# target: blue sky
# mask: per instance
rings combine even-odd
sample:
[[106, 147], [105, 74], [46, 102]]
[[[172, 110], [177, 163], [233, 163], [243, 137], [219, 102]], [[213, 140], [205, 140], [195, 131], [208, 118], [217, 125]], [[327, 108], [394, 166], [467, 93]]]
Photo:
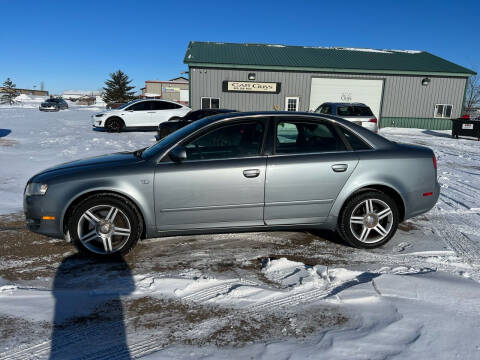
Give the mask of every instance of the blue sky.
[[480, 71], [480, 50], [479, 31], [480, 6], [478, 1], [317, 1], [248, 1], [88, 1], [13, 1], [1, 0], [0, 5], [2, 16], [0, 32], [0, 82], [10, 76], [19, 87], [30, 88], [44, 80], [46, 90], [56, 93], [69, 89], [95, 90], [102, 87], [109, 73], [121, 69], [132, 78], [137, 91], [144, 86], [144, 80], [169, 79], [177, 76], [187, 68], [182, 62], [189, 40], [206, 41], [271, 43], [289, 45], [334, 46], [425, 50], [467, 67]]

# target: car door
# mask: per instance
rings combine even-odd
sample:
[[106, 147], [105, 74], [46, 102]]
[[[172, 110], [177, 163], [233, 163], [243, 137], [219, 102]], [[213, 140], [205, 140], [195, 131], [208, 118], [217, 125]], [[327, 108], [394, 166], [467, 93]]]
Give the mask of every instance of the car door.
[[155, 207], [158, 231], [198, 229], [227, 228], [264, 225], [263, 216], [266, 159], [263, 153], [264, 136], [267, 124], [265, 118], [242, 119], [215, 125], [205, 132], [183, 143], [187, 154], [187, 159], [181, 163], [172, 162], [168, 157], [157, 164], [155, 175]]
[[157, 126], [161, 123], [167, 121], [175, 116], [181, 117], [181, 116], [185, 115], [186, 111], [181, 111], [182, 107], [181, 105], [166, 101], [156, 100], [158, 101], [152, 101], [152, 111], [150, 111], [152, 124]]
[[122, 111], [121, 115], [127, 127], [131, 127], [144, 126], [148, 125], [149, 121], [148, 120], [149, 112], [151, 108], [150, 101], [141, 101], [136, 103], [135, 103], [130, 106], [123, 111]]
[[274, 147], [272, 156], [268, 156], [265, 193], [265, 205], [264, 218], [267, 225], [305, 224], [320, 223], [325, 221], [336, 198], [358, 163], [358, 158], [354, 151], [348, 151], [346, 145], [339, 136], [335, 128], [330, 122], [306, 117], [290, 117], [284, 116], [275, 118], [273, 133], [274, 139]]

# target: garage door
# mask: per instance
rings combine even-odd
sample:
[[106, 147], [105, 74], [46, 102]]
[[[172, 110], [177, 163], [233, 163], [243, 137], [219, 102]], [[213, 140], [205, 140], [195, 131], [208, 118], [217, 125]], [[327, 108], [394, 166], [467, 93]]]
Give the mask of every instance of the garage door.
[[325, 102], [356, 102], [363, 103], [369, 106], [376, 117], [380, 119], [380, 109], [383, 85], [383, 80], [351, 79], [325, 78], [312, 78], [311, 88], [310, 105], [309, 109], [314, 110], [320, 105]]

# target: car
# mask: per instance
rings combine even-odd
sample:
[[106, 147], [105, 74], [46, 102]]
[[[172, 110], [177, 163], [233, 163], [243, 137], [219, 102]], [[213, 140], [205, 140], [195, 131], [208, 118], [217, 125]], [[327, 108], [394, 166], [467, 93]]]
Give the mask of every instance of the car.
[[120, 106], [118, 108], [104, 111], [92, 115], [92, 127], [99, 129], [105, 129], [111, 132], [118, 132], [129, 129], [157, 130], [159, 123], [169, 120], [174, 117], [180, 117], [188, 113], [191, 109], [181, 104], [166, 100], [148, 99], [137, 99]]
[[338, 116], [346, 120], [351, 121], [368, 129], [373, 132], [378, 133], [378, 121], [371, 110], [368, 106], [362, 103], [342, 103], [326, 102], [319, 106], [315, 111], [316, 113], [325, 114], [329, 114]]
[[44, 103], [43, 101], [39, 107], [40, 112], [41, 111], [58, 111], [64, 109], [68, 109], [68, 105], [66, 101], [64, 99], [60, 98], [49, 98]]
[[175, 117], [171, 118], [168, 122], [163, 122], [159, 124], [157, 134], [155, 137], [157, 141], [163, 138], [173, 132], [189, 124], [194, 121], [198, 120], [205, 117], [223, 113], [235, 112], [235, 110], [223, 109], [217, 109], [207, 109], [193, 110], [188, 113], [182, 117]]
[[80, 160], [52, 167], [33, 176], [27, 183], [24, 194], [24, 209], [28, 230], [52, 237], [70, 239], [81, 252], [101, 258], [121, 256], [129, 252], [140, 239], [166, 236], [283, 230], [327, 229], [336, 230], [345, 241], [354, 247], [371, 248], [381, 246], [393, 237], [400, 222], [428, 211], [433, 207], [439, 196], [435, 154], [430, 148], [393, 142], [349, 121], [329, 115], [270, 111], [266, 112], [228, 113], [207, 117], [194, 122], [171, 134], [150, 147], [132, 152], [117, 153]]

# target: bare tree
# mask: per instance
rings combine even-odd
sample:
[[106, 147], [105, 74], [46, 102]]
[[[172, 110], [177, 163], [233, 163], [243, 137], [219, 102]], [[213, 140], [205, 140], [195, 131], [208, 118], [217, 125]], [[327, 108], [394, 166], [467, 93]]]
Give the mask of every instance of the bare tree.
[[469, 113], [473, 111], [480, 106], [480, 79], [477, 74], [469, 78], [466, 91], [465, 104], [465, 113]]

